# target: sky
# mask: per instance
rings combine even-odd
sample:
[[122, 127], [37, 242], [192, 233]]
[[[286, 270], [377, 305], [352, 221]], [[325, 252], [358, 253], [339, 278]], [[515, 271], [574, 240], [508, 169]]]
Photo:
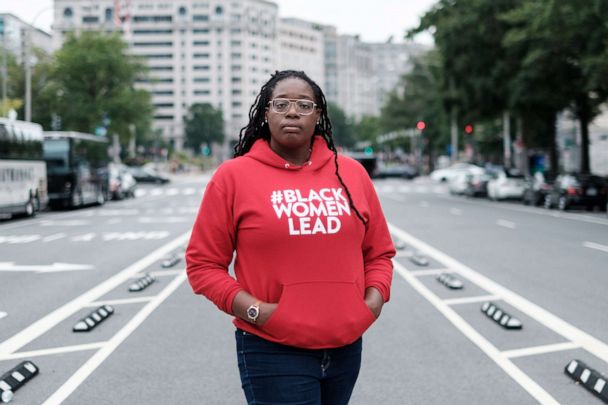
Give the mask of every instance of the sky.
[[[274, 0], [279, 6], [279, 16], [284, 17], [296, 17], [307, 20], [336, 26], [339, 34], [359, 34], [361, 39], [366, 42], [384, 42], [392, 35], [395, 42], [401, 42], [406, 30], [416, 26], [420, 18], [438, 0], [285, 0]], [[49, 32], [53, 18], [53, 0], [0, 0], [0, 12], [6, 12], [11, 13], [30, 23], [35, 19], [35, 25]], [[417, 42], [432, 44], [432, 39], [430, 35], [424, 34], [416, 38]]]

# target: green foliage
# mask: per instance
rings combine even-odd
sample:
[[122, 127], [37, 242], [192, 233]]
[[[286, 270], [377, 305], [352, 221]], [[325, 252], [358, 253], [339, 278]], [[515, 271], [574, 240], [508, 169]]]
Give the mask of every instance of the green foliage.
[[205, 142], [209, 147], [214, 143], [220, 143], [224, 141], [223, 118], [222, 111], [207, 103], [197, 103], [190, 106], [188, 117], [184, 118], [186, 142], [186, 146], [192, 148], [195, 154], [201, 154], [201, 147]]
[[134, 57], [127, 54], [127, 46], [118, 34], [107, 34], [92, 32], [83, 32], [78, 36], [71, 34], [55, 56], [55, 61], [46, 92], [52, 100], [51, 112], [61, 116], [62, 130], [73, 130], [94, 133], [96, 128], [101, 125], [105, 116], [109, 119], [108, 134], [119, 134], [122, 144], [127, 143], [131, 135], [130, 125], [134, 125], [138, 134], [148, 134], [153, 111], [149, 93], [134, 87], [136, 79], [146, 72], [145, 67]]
[[356, 140], [352, 121], [348, 118], [342, 109], [336, 104], [332, 102], [327, 102], [328, 115], [332, 124], [333, 134], [334, 139], [337, 146], [341, 146], [347, 148], [353, 147], [357, 140]]

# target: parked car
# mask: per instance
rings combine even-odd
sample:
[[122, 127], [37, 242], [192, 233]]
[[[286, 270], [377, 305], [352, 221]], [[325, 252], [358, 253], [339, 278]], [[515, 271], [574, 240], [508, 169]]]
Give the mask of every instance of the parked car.
[[137, 182], [126, 166], [121, 164], [111, 163], [109, 166], [109, 189], [112, 199], [119, 200], [126, 198], [135, 197], [135, 190]]
[[469, 176], [472, 174], [467, 171], [459, 171], [456, 175], [452, 176], [448, 182], [448, 189], [451, 194], [456, 195], [460, 195], [464, 194], [467, 188]]
[[472, 164], [466, 163], [456, 163], [446, 168], [434, 170], [434, 171], [430, 173], [430, 178], [437, 182], [447, 182], [454, 176], [461, 172], [483, 173], [484, 169], [478, 166]]
[[164, 184], [169, 183], [170, 179], [158, 173], [138, 167], [128, 167], [128, 170], [138, 183], [145, 183]]
[[580, 174], [565, 174], [557, 177], [552, 188], [546, 196], [544, 202], [544, 206], [549, 209], [556, 207], [561, 210], [566, 210], [575, 206], [582, 206], [591, 211], [596, 206], [603, 210], [607, 203], [608, 187], [606, 179], [596, 175]]
[[380, 178], [397, 178], [412, 179], [418, 175], [417, 169], [408, 164], [402, 163], [397, 164], [393, 164], [379, 163], [375, 173], [375, 177]]
[[525, 205], [539, 206], [544, 204], [545, 197], [552, 187], [555, 180], [555, 177], [547, 173], [537, 172], [532, 176], [528, 176], [525, 181], [522, 200]]
[[512, 169], [504, 169], [497, 172], [492, 179], [488, 181], [487, 190], [488, 197], [493, 200], [514, 199], [521, 199], [523, 194], [525, 179], [524, 175], [519, 171]]
[[492, 177], [492, 172], [486, 171], [482, 173], [469, 173], [467, 176], [467, 181], [466, 188], [463, 194], [469, 197], [487, 197], [487, 186], [489, 181]]

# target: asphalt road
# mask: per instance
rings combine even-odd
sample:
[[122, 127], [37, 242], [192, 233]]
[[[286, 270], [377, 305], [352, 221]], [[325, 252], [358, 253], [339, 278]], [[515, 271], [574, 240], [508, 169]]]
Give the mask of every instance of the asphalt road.
[[[378, 322], [365, 334], [363, 367], [350, 404], [466, 404], [601, 403], [598, 399], [567, 377], [562, 370], [573, 359], [579, 359], [608, 376], [608, 299], [608, 219], [600, 213], [558, 213], [511, 203], [496, 203], [450, 196], [444, 187], [423, 179], [412, 182], [391, 179], [375, 182], [395, 240], [405, 245], [396, 258], [392, 297]], [[97, 404], [243, 404], [244, 400], [238, 376], [232, 320], [201, 297], [193, 295], [185, 277], [183, 260], [170, 268], [161, 268], [162, 259], [175, 252], [181, 258], [207, 177], [182, 177], [165, 186], [141, 186], [136, 199], [71, 211], [43, 213], [36, 218], [0, 222], [0, 376], [26, 358], [38, 366], [41, 373], [15, 393], [14, 404]], [[116, 312], [88, 333], [73, 333], [72, 326], [102, 304], [112, 305]], [[479, 310], [489, 300], [522, 322], [523, 330], [505, 330]], [[128, 292], [128, 286], [148, 271], [158, 280], [141, 292]], [[437, 274], [449, 272], [464, 283], [463, 290], [451, 290], [436, 281]], [[418, 266], [411, 258], [418, 251], [429, 260], [428, 266]]]

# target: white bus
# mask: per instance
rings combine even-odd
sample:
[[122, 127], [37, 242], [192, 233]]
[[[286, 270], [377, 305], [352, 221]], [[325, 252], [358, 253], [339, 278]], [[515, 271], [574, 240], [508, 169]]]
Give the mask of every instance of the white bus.
[[28, 216], [32, 216], [47, 205], [48, 201], [46, 164], [43, 158], [43, 132], [41, 126], [34, 123], [5, 118], [0, 118], [0, 218], [9, 218], [16, 214], [24, 214]]

